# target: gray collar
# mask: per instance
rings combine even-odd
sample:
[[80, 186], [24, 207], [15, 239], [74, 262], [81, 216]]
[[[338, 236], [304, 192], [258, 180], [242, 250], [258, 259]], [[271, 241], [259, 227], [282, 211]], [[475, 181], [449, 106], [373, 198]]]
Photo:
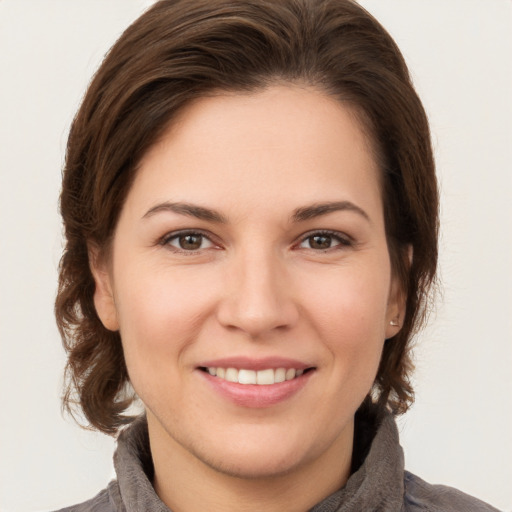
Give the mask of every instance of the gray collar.
[[356, 472], [352, 474], [344, 487], [328, 497], [311, 509], [311, 512], [358, 512], [362, 511], [395, 512], [402, 511], [404, 491], [404, 460], [403, 451], [399, 443], [398, 431], [392, 414], [386, 414], [382, 420], [370, 448], [369, 452], [361, 466]]
[[[389, 413], [381, 421], [366, 458], [357, 471], [353, 473], [344, 487], [315, 506], [310, 512], [358, 512], [365, 510], [384, 512], [396, 512], [402, 510], [404, 490], [404, 463], [403, 452], [399, 444], [398, 433], [394, 418]], [[159, 498], [155, 492], [151, 483], [153, 468], [149, 448], [147, 424], [142, 416], [120, 435], [116, 452], [114, 456], [114, 464], [117, 475], [117, 482], [112, 482], [109, 487], [110, 497], [119, 512], [171, 512]]]

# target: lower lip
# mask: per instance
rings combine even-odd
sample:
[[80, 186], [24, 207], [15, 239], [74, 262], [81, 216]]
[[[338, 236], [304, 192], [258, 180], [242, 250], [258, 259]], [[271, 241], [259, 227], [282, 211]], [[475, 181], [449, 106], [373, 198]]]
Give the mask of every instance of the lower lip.
[[283, 402], [291, 398], [303, 388], [309, 380], [315, 370], [310, 370], [302, 375], [291, 380], [269, 385], [261, 385], [241, 384], [232, 382], [213, 376], [206, 372], [198, 370], [201, 374], [215, 391], [238, 406], [253, 408], [266, 408]]

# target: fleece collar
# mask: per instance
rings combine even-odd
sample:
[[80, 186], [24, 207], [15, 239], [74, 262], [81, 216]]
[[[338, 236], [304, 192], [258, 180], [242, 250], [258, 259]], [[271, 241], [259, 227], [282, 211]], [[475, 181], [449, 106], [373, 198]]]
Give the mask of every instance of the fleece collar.
[[[397, 428], [392, 414], [387, 414], [381, 420], [371, 419], [379, 424], [373, 425], [376, 432], [367, 454], [357, 470], [351, 475], [345, 486], [316, 505], [310, 512], [358, 512], [369, 510], [379, 512], [396, 512], [402, 510], [404, 491], [404, 457], [399, 441]], [[151, 481], [153, 477], [153, 469], [149, 447], [149, 439], [146, 419], [142, 416], [120, 435], [116, 452], [114, 456], [114, 464], [117, 475], [117, 481], [112, 482], [109, 487], [110, 500], [118, 512], [134, 512], [138, 511], [157, 512], [170, 512], [154, 491]]]

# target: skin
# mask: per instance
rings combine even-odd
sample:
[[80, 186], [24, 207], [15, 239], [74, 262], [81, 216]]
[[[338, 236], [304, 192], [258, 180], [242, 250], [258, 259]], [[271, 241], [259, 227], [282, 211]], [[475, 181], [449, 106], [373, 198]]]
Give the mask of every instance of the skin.
[[[120, 331], [131, 383], [146, 407], [155, 473], [154, 487], [162, 500], [175, 512], [194, 510], [246, 510], [305, 511], [344, 484], [349, 476], [355, 412], [374, 382], [385, 338], [394, 336], [400, 327], [389, 325], [403, 310], [400, 291], [392, 275], [386, 239], [378, 169], [365, 135], [351, 109], [313, 88], [278, 84], [254, 94], [220, 94], [200, 99], [185, 109], [157, 144], [145, 155], [121, 213], [108, 263], [91, 250], [92, 267], [96, 282], [95, 305], [106, 328]], [[233, 403], [210, 386], [197, 366], [204, 361], [233, 356], [260, 357], [291, 357], [314, 367], [304, 386], [289, 398], [267, 407], [246, 407]], [[225, 220], [200, 219], [161, 205], [184, 202], [214, 210]], [[292, 218], [302, 207], [343, 201], [343, 208], [303, 219]], [[175, 233], [180, 230], [194, 231], [197, 250], [190, 250]], [[326, 230], [321, 247], [314, 235]]]

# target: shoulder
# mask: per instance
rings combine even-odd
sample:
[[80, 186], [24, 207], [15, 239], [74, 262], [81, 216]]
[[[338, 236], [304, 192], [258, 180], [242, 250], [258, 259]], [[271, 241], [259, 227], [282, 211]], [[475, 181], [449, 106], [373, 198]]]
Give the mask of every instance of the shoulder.
[[433, 485], [426, 482], [417, 476], [405, 471], [404, 476], [405, 491], [404, 496], [404, 505], [407, 512], [480, 512], [500, 512], [496, 508], [464, 493], [456, 489], [442, 485]]
[[113, 481], [108, 486], [108, 487], [100, 492], [92, 498], [82, 503], [61, 509], [55, 512], [124, 512], [124, 507], [120, 506], [120, 501], [118, 498], [119, 492], [117, 482]]

